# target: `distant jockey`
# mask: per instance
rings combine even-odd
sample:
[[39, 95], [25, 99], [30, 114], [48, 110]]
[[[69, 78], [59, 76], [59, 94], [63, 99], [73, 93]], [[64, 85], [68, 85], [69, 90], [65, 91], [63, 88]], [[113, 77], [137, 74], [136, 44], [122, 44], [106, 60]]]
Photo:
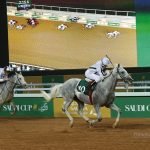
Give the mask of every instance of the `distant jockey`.
[[58, 26], [57, 29], [63, 31], [68, 28], [67, 25], [63, 24], [62, 24]]

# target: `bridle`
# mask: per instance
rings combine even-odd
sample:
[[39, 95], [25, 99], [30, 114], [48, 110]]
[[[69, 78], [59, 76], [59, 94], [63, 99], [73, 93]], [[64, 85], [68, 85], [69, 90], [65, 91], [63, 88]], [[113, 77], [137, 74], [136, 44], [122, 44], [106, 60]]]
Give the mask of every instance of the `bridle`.
[[[8, 92], [7, 98], [9, 94], [12, 94], [13, 95], [13, 90], [16, 85], [16, 82], [14, 82], [9, 79], [4, 84], [3, 88], [2, 89], [0, 94], [2, 95], [3, 91], [6, 89]], [[11, 89], [10, 88], [8, 88], [7, 84], [8, 82], [13, 83], [13, 85]], [[6, 98], [6, 99], [8, 99]]]
[[[22, 84], [19, 79], [18, 76], [18, 74], [16, 74], [16, 80], [15, 81], [11, 81], [9, 78], [5, 83], [5, 86], [8, 91], [10, 92], [12, 91], [10, 91], [9, 90], [6, 83], [9, 82], [13, 84], [12, 90], [13, 90], [16, 85], [22, 85]], [[18, 80], [19, 83], [17, 83]]]
[[128, 81], [127, 77], [123, 76], [119, 71], [120, 64], [119, 66], [118, 64], [117, 71], [117, 72], [121, 78], [125, 83], [128, 83]]
[[[1, 94], [1, 98], [3, 101], [4, 102], [8, 100], [8, 98], [13, 96], [15, 86], [18, 85], [24, 86], [23, 85], [19, 78], [18, 74], [13, 74], [15, 75], [10, 76], [8, 79], [3, 85], [1, 89], [0, 96]], [[14, 80], [12, 79], [14, 76]]]

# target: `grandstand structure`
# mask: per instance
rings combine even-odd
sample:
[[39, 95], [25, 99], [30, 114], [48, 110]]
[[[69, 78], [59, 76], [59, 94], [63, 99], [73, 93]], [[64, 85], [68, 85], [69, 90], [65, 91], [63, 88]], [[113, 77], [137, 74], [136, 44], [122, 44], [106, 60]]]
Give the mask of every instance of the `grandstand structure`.
[[133, 11], [123, 11], [111, 10], [91, 9], [81, 8], [63, 7], [55, 6], [37, 5], [33, 4], [33, 9], [26, 11], [17, 11], [16, 5], [18, 4], [14, 2], [7, 2], [8, 10], [8, 15], [11, 15], [25, 17], [32, 17], [36, 18], [41, 19], [60, 21], [69, 21], [69, 18], [78, 17], [79, 17], [79, 20], [76, 22], [85, 24], [90, 22], [96, 25], [109, 26], [123, 27], [127, 28], [131, 28], [135, 29], [136, 27], [136, 16], [135, 18], [136, 13]]

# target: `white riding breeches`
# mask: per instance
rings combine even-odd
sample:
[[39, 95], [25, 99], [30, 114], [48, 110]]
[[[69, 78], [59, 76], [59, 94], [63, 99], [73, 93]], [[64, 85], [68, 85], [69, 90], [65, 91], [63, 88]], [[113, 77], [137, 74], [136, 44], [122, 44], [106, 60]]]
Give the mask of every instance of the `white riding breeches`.
[[88, 69], [87, 71], [86, 69], [85, 75], [88, 79], [95, 80], [97, 82], [104, 79], [104, 77], [97, 74], [95, 74], [95, 69]]

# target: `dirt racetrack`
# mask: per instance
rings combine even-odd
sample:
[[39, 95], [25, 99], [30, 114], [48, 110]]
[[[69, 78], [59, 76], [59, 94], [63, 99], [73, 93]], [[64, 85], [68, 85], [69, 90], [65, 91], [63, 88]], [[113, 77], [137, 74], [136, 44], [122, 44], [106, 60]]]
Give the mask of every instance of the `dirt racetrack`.
[[114, 129], [111, 126], [115, 119], [103, 119], [101, 123], [96, 124], [93, 128], [89, 128], [88, 125], [81, 119], [74, 118], [74, 127], [69, 129], [68, 122], [67, 118], [43, 119], [10, 119], [0, 118], [0, 150], [84, 150], [82, 149], [89, 150], [134, 150], [132, 149], [139, 150], [150, 150], [150, 119], [120, 119], [120, 123], [118, 128]]

